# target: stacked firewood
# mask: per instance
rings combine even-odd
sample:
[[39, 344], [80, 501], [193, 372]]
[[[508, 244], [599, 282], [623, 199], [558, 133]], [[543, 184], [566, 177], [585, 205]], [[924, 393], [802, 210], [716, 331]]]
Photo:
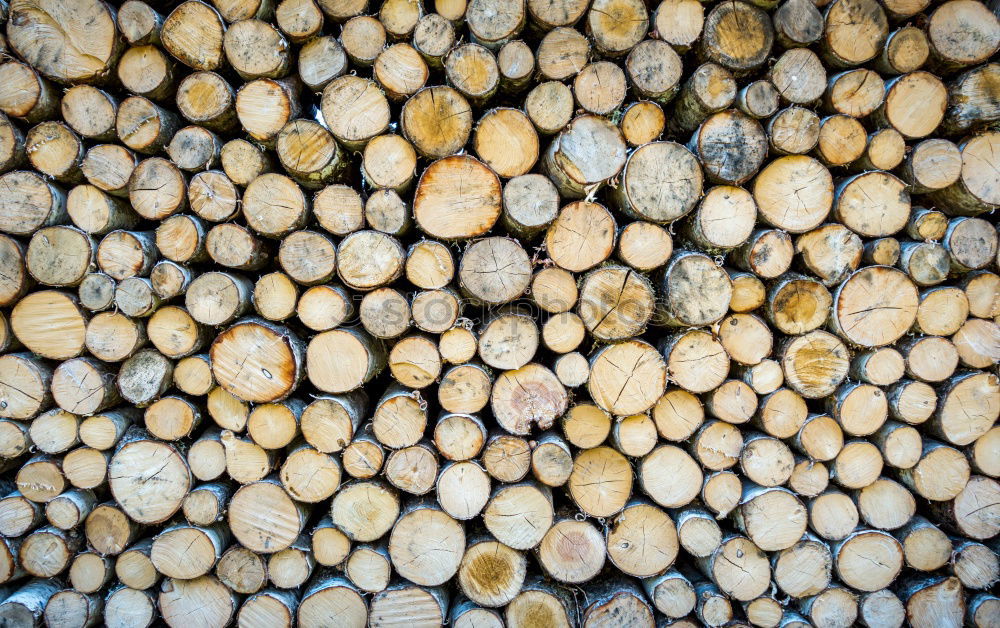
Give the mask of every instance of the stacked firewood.
[[0, 627], [403, 627], [720, 626], [1000, 626], [1000, 545], [1000, 260], [995, 212], [1000, 206], [1000, 11], [975, 0], [131, 0], [0, 0], [0, 589]]

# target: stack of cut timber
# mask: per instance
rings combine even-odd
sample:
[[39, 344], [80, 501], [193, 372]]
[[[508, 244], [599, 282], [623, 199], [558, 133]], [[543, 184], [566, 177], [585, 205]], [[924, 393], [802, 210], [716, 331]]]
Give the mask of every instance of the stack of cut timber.
[[1000, 206], [1000, 8], [973, 0], [0, 0], [0, 627], [417, 628], [748, 626], [795, 628], [1000, 627], [1000, 426], [1000, 265], [996, 211]]

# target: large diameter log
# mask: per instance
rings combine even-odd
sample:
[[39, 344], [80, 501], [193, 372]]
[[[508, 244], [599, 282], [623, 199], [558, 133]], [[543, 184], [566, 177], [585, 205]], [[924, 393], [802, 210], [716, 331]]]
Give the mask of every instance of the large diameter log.
[[962, 155], [962, 170], [958, 181], [947, 187], [934, 193], [933, 196], [950, 215], [975, 215], [992, 209], [999, 205], [997, 196], [990, 185], [983, 169], [996, 163], [996, 158], [989, 152], [1000, 140], [1000, 134], [993, 132], [986, 132], [981, 134], [972, 136], [959, 144]]
[[962, 624], [965, 608], [962, 583], [956, 577], [936, 577], [920, 575], [901, 583], [900, 590], [902, 596], [906, 601], [906, 616], [911, 625], [921, 628], [928, 628], [932, 626], [950, 625], [957, 626]]
[[[7, 36], [11, 47], [34, 67], [53, 80], [66, 84], [101, 82], [108, 81], [111, 69], [121, 51], [122, 44], [115, 31], [114, 14], [109, 6], [94, 0], [73, 8], [74, 14], [63, 13], [70, 8], [56, 3], [28, 1], [11, 3]], [[57, 25], [74, 23], [74, 28], [67, 31]], [[47, 52], [44, 42], [49, 42], [56, 47]], [[71, 43], [75, 41], [83, 42], [82, 47]]]
[[[678, 144], [670, 142], [654, 142], [638, 148], [628, 158], [624, 165], [621, 185], [614, 190], [613, 194], [620, 208], [633, 217], [658, 222], [671, 222], [691, 211], [701, 194], [703, 178], [700, 164], [691, 152]], [[672, 164], [669, 168], [662, 168], [663, 163]]]
[[210, 350], [213, 372], [217, 381], [228, 391], [240, 398], [255, 402], [277, 401], [287, 396], [304, 376], [303, 368], [304, 350], [301, 341], [289, 331], [262, 321], [249, 319], [231, 327], [214, 341]]
[[[151, 439], [140, 429], [134, 428], [123, 439], [109, 465], [110, 488], [115, 499], [133, 519], [146, 523], [159, 523], [169, 518], [180, 508], [182, 499], [190, 489], [191, 479], [189, 468], [179, 452], [173, 446]], [[148, 468], [150, 459], [156, 461], [157, 466], [152, 469]], [[151, 484], [150, 478], [157, 478]]]
[[[1000, 47], [1000, 25], [995, 15], [991, 15], [984, 5], [961, 2], [948, 2], [934, 10], [929, 18], [928, 35], [933, 61], [944, 70], [948, 70], [976, 64], [985, 60]], [[967, 38], [954, 38], [955, 33], [962, 28], [972, 29], [975, 34]]]
[[[501, 209], [501, 199], [499, 179], [492, 170], [477, 160], [467, 156], [454, 156], [435, 162], [425, 170], [418, 183], [414, 201], [413, 213], [418, 226], [430, 236], [445, 239], [457, 239], [475, 237], [483, 234], [491, 228], [499, 217]], [[460, 179], [464, 184], [459, 188], [461, 192], [455, 196], [455, 186]], [[453, 212], [459, 212], [462, 218], [457, 221]]]
[[875, 266], [862, 269], [850, 276], [835, 292], [833, 310], [831, 315], [832, 327], [840, 335], [853, 344], [870, 347], [881, 346], [895, 342], [908, 330], [916, 318], [917, 292], [911, 280], [902, 272], [886, 267]]

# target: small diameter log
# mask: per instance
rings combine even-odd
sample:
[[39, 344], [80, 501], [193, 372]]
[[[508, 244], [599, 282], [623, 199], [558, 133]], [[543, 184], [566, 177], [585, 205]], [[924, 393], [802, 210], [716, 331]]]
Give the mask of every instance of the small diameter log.
[[868, 135], [868, 144], [864, 153], [851, 167], [856, 170], [883, 169], [893, 169], [903, 162], [905, 155], [905, 140], [899, 132], [891, 128], [883, 128]]
[[0, 221], [0, 230], [12, 235], [28, 235], [40, 228], [65, 222], [66, 215], [66, 197], [62, 190], [44, 179], [41, 175], [28, 171], [13, 171], [0, 176], [0, 182], [8, 192], [0, 204], [3, 217]]
[[[88, 594], [98, 592], [115, 577], [114, 568], [115, 562], [94, 552], [82, 552], [77, 554], [69, 568], [69, 579], [78, 596], [82, 598]], [[74, 604], [81, 600], [75, 600]]]
[[13, 169], [17, 167], [23, 163], [25, 159], [24, 136], [21, 130], [4, 115], [0, 114], [0, 158], [0, 171], [5, 171]]
[[88, 85], [77, 85], [67, 90], [63, 97], [61, 104], [62, 117], [71, 128], [85, 138], [95, 141], [109, 141], [115, 138], [115, 122], [118, 104], [118, 100], [102, 90]]
[[[588, 522], [567, 518], [561, 518], [554, 523], [543, 538], [537, 550], [538, 559], [544, 571], [559, 582], [576, 583], [591, 579], [599, 572], [605, 561], [605, 540], [594, 526]], [[574, 550], [572, 554], [559, 551], [560, 543], [569, 543]]]
[[520, 590], [524, 580], [527, 568], [527, 560], [524, 555], [495, 541], [485, 538], [471, 541], [466, 548], [458, 573], [458, 584], [463, 593], [471, 600], [485, 606], [500, 606], [514, 598]]
[[[885, 532], [861, 529], [851, 534], [832, 548], [836, 573], [845, 584], [862, 591], [875, 591], [883, 588], [893, 581], [903, 565], [903, 554], [901, 546], [897, 540]], [[873, 564], [872, 559], [878, 562]]]
[[[825, 17], [827, 23], [822, 42], [825, 59], [835, 66], [844, 67], [860, 65], [874, 58], [880, 51], [888, 32], [887, 18], [882, 8], [873, 2], [832, 3], [827, 7]], [[863, 20], [857, 21], [852, 18], [856, 13], [865, 15]]]
[[[812, 230], [819, 225], [826, 216], [833, 202], [833, 182], [828, 170], [815, 160], [804, 156], [790, 156], [780, 158], [772, 162], [761, 171], [754, 182], [753, 193], [762, 219], [776, 227], [794, 233], [801, 233]], [[794, 194], [788, 195], [788, 190], [799, 190]]]
[[925, 439], [920, 459], [912, 468], [899, 470], [898, 477], [906, 486], [922, 497], [935, 501], [946, 501], [955, 498], [963, 489], [969, 478], [970, 470], [967, 460], [956, 450], [938, 442]]
[[863, 261], [869, 264], [884, 265], [894, 265], [898, 260], [900, 252], [900, 242], [896, 239], [891, 237], [887, 237], [869, 241], [871, 242], [865, 244], [863, 257]]
[[479, 157], [500, 176], [507, 178], [526, 174], [534, 165], [538, 158], [539, 148], [538, 136], [527, 115], [516, 109], [500, 108], [489, 111], [478, 122], [473, 139], [474, 148]]
[[436, 69], [442, 69], [442, 59], [454, 45], [456, 38], [456, 32], [453, 24], [439, 13], [433, 13], [421, 17], [416, 26], [413, 33], [413, 46], [428, 65]]
[[849, 116], [839, 114], [821, 119], [819, 138], [815, 153], [825, 165], [832, 167], [845, 165], [863, 158], [866, 148], [867, 139], [862, 125], [855, 119]]
[[623, 581], [616, 578], [609, 578], [595, 581], [588, 586], [589, 597], [592, 601], [583, 612], [583, 625], [588, 626], [599, 625], [613, 617], [621, 617], [625, 621], [634, 621], [644, 623], [653, 622], [653, 609], [646, 600], [645, 596], [636, 583]]
[[535, 87], [527, 96], [525, 100], [525, 110], [540, 133], [547, 135], [552, 135], [559, 132], [570, 120], [573, 114], [573, 98], [572, 91], [563, 83], [554, 80], [545, 82]]
[[581, 284], [579, 311], [584, 324], [594, 337], [607, 341], [624, 339], [636, 335], [643, 330], [652, 316], [655, 305], [653, 285], [638, 274], [621, 266], [605, 266], [586, 275]]
[[103, 312], [96, 316], [88, 323], [86, 335], [86, 343], [88, 351], [95, 357], [106, 362], [119, 362], [132, 356], [146, 342], [147, 338], [144, 327], [134, 320], [120, 313], [114, 312]]
[[108, 595], [105, 604], [104, 615], [108, 624], [116, 626], [132, 625], [150, 627], [156, 618], [156, 603], [152, 592], [123, 586], [114, 588]]
[[565, 389], [552, 372], [543, 366], [532, 363], [518, 369], [504, 372], [498, 377], [491, 394], [491, 407], [498, 423], [513, 434], [528, 434], [532, 424], [537, 423], [542, 430], [550, 427], [557, 416], [565, 412], [568, 401]]
[[894, 234], [906, 226], [910, 211], [909, 196], [902, 181], [887, 173], [869, 172], [849, 179], [839, 184], [835, 195], [834, 214], [844, 225], [864, 237], [882, 237]]
[[582, 115], [573, 120], [554, 140], [542, 158], [542, 166], [564, 196], [570, 198], [582, 198], [621, 171], [626, 162], [625, 143], [620, 131], [608, 121], [592, 115]]
[[995, 258], [998, 246], [996, 233], [985, 220], [978, 218], [961, 217], [952, 219], [944, 236], [942, 244], [949, 253], [952, 271], [966, 271], [985, 267]]
[[56, 86], [34, 70], [32, 66], [14, 61], [0, 65], [0, 75], [4, 80], [5, 89], [0, 94], [0, 111], [9, 116], [23, 119], [31, 124], [51, 117], [58, 107], [59, 99]]
[[735, 271], [727, 271], [733, 282], [733, 297], [729, 303], [730, 310], [741, 313], [748, 312], [756, 309], [764, 304], [764, 283], [753, 274]]
[[[805, 531], [807, 523], [807, 514], [805, 506], [788, 490], [780, 488], [769, 489], [748, 483], [744, 488], [740, 506], [736, 512], [736, 520], [739, 527], [764, 551], [784, 550], [793, 546]], [[767, 451], [759, 453], [767, 456]]]
[[723, 252], [734, 248], [747, 241], [752, 231], [756, 210], [753, 200], [750, 194], [741, 188], [724, 185], [711, 188], [702, 200], [693, 214], [685, 224], [685, 228], [691, 239], [703, 250], [710, 252]]
[[192, 0], [181, 4], [167, 16], [160, 30], [160, 38], [163, 45], [172, 55], [183, 63], [197, 70], [216, 70], [224, 64], [223, 47], [223, 38], [225, 29], [220, 14], [206, 4]]
[[995, 63], [989, 63], [969, 70], [951, 82], [950, 89], [956, 96], [961, 95], [947, 110], [945, 120], [942, 128], [948, 132], [963, 132], [971, 129], [977, 122], [981, 112], [986, 114], [985, 118], [994, 119], [997, 114], [993, 103], [988, 95], [989, 91], [988, 86], [1000, 69]]
[[25, 626], [31, 626], [40, 625], [43, 618], [43, 614], [48, 603], [61, 588], [61, 583], [55, 579], [42, 579], [34, 578], [10, 593], [0, 605], [0, 619], [12, 625]]
[[848, 383], [840, 387], [827, 401], [827, 409], [831, 416], [837, 420], [847, 434], [858, 436], [866, 436], [875, 432], [887, 418], [888, 408], [888, 402], [884, 393], [880, 388], [867, 384], [858, 384]]
[[643, 587], [656, 609], [669, 618], [674, 619], [688, 615], [695, 608], [696, 602], [695, 590], [690, 581], [674, 568], [660, 575], [644, 579]]
[[831, 582], [833, 560], [829, 546], [819, 538], [807, 533], [802, 539], [789, 548], [772, 555], [771, 562], [775, 583], [786, 594], [796, 598], [808, 597], [822, 592]]
[[661, 104], [667, 104], [674, 98], [680, 89], [681, 67], [680, 58], [667, 42], [655, 40], [646, 40], [635, 47], [626, 59], [626, 70], [637, 91], [643, 96]]
[[[95, 507], [88, 517], [84, 527], [88, 543], [99, 553], [105, 555], [111, 554], [118, 555], [135, 542], [138, 535], [138, 526], [120, 509], [113, 503], [104, 503]], [[151, 563], [149, 569], [156, 575]], [[155, 584], [155, 576], [151, 583]]]
[[913, 427], [894, 421], [887, 421], [872, 437], [879, 446], [886, 463], [890, 466], [903, 469], [910, 468], [919, 461], [922, 447], [922, 439], [920, 433]]
[[916, 508], [916, 503], [911, 493], [903, 486], [886, 478], [880, 478], [867, 487], [855, 492], [854, 497], [858, 507], [859, 513], [866, 524], [882, 530], [895, 530], [906, 524], [912, 517]]
[[[490, 480], [483, 468], [476, 463], [469, 461], [462, 461], [446, 465], [439, 475], [436, 483], [437, 495], [437, 501], [444, 511], [457, 520], [466, 520], [474, 518], [482, 512], [490, 496]], [[457, 499], [460, 493], [462, 499]]]
[[526, 550], [537, 546], [551, 527], [554, 518], [551, 494], [547, 488], [529, 482], [520, 484], [496, 486], [483, 513], [483, 522], [491, 534], [506, 545], [516, 549]]
[[[633, 268], [642, 272], [649, 272], [664, 265], [671, 257], [673, 250], [673, 240], [669, 232], [661, 226], [649, 222], [637, 221], [625, 226], [619, 233], [617, 249], [617, 257]], [[720, 231], [729, 232], [725, 225]], [[700, 218], [706, 213], [699, 213]], [[731, 235], [727, 232], [726, 239]]]
[[843, 226], [835, 224], [827, 224], [799, 236], [796, 241], [796, 252], [801, 255], [802, 264], [826, 285], [831, 286], [841, 282], [860, 265], [863, 251], [861, 239], [858, 235]]
[[497, 55], [497, 59], [501, 78], [501, 87], [507, 91], [515, 92], [521, 92], [529, 85], [535, 66], [535, 56], [528, 44], [521, 40], [512, 40], [504, 44]]
[[[472, 127], [472, 118], [471, 109], [462, 94], [450, 87], [430, 87], [419, 91], [407, 101], [402, 110], [401, 123], [403, 132], [421, 155], [430, 158], [439, 158], [451, 154], [468, 140]], [[329, 92], [334, 82], [323, 93]]]
[[348, 626], [356, 626], [363, 625], [368, 615], [365, 602], [357, 588], [344, 578], [320, 572], [305, 588], [298, 610], [298, 620], [305, 626], [319, 626], [330, 617], [335, 615]]
[[[418, 503], [405, 511], [394, 525], [389, 538], [389, 552], [393, 563], [402, 576], [425, 586], [434, 586], [446, 581], [458, 571], [465, 544], [465, 535], [461, 525], [436, 507]], [[451, 555], [446, 558], [433, 553], [434, 559], [426, 555], [430, 552], [421, 549], [432, 547]]]
[[526, 290], [530, 281], [530, 261], [525, 251], [515, 240], [499, 237], [494, 237], [475, 241], [465, 252], [459, 266], [459, 284], [465, 293], [473, 298], [476, 302], [492, 305], [499, 305], [514, 300]]
[[965, 487], [952, 502], [943, 502], [934, 506], [934, 512], [940, 516], [938, 518], [947, 529], [958, 532], [968, 537], [975, 539], [985, 540], [992, 536], [995, 526], [989, 519], [989, 508], [982, 511], [977, 511], [979, 500], [990, 499], [996, 493], [997, 487], [995, 480], [981, 476], [972, 476]]
[[85, 626], [94, 624], [102, 614], [104, 602], [100, 597], [83, 593], [79, 591], [62, 590], [52, 596], [46, 606], [44, 615], [46, 624], [59, 624]]
[[228, 542], [228, 533], [220, 526], [201, 528], [190, 526], [175, 526], [166, 529], [153, 541], [150, 558], [157, 570], [169, 578], [196, 578], [206, 574], [214, 566]]
[[787, 334], [807, 334], [823, 324], [828, 317], [832, 303], [832, 299], [828, 290], [818, 282], [805, 276], [787, 273], [772, 285], [768, 295], [768, 303], [764, 306], [769, 319], [777, 329]]
[[51, 388], [53, 398], [58, 405], [66, 411], [81, 415], [90, 415], [114, 405], [120, 399], [115, 384], [115, 374], [98, 362], [87, 358], [76, 358], [62, 363], [53, 373]]
[[32, 166], [39, 172], [59, 182], [68, 184], [79, 183], [83, 177], [80, 167], [84, 154], [84, 147], [79, 137], [63, 123], [50, 121], [41, 123], [29, 130], [25, 137], [25, 151]]
[[907, 566], [920, 571], [932, 571], [941, 567], [947, 563], [952, 550], [951, 543], [946, 534], [932, 524], [927, 519], [918, 516], [913, 518], [909, 523], [893, 533], [903, 546], [905, 562]]
[[853, 625], [858, 615], [858, 599], [854, 593], [842, 586], [834, 585], [826, 588], [817, 595], [801, 600], [798, 605], [803, 614], [809, 618], [813, 625], [819, 624], [832, 626], [843, 625]]
[[448, 53], [444, 60], [445, 73], [449, 83], [453, 85], [457, 91], [474, 105], [482, 105], [494, 95], [500, 84], [500, 74], [498, 64], [492, 52], [483, 46], [473, 43], [458, 45]]
[[878, 478], [883, 467], [883, 460], [879, 450], [868, 441], [860, 440], [851, 440], [846, 442], [844, 446], [838, 454], [832, 465], [831, 480], [846, 489], [858, 489], [870, 484]]
[[721, 5], [710, 11], [706, 18], [699, 52], [704, 56], [736, 73], [746, 73], [762, 65], [769, 53], [774, 40], [774, 29], [763, 10], [748, 4], [741, 3], [729, 5]]
[[826, 76], [826, 70], [818, 56], [809, 49], [795, 47], [782, 54], [771, 68], [768, 77], [771, 82], [784, 99], [794, 104], [806, 105], [815, 101], [822, 96], [827, 85]]
[[545, 485], [554, 487], [563, 485], [568, 479], [573, 467], [573, 461], [568, 444], [554, 432], [550, 431], [544, 433], [538, 440], [531, 454], [531, 470], [536, 479]]
[[791, 106], [780, 111], [770, 118], [767, 125], [770, 148], [779, 154], [804, 154], [810, 152], [817, 144], [819, 139], [820, 123], [819, 116], [811, 110], [798, 106]]
[[526, 174], [513, 177], [503, 188], [503, 206], [502, 221], [509, 230], [527, 238], [534, 237], [550, 225], [556, 217], [559, 207], [559, 199], [557, 189], [546, 177], [536, 174]]
[[778, 43], [787, 48], [794, 48], [802, 46], [807, 46], [819, 40], [824, 30], [823, 17], [817, 5], [796, 0], [781, 2], [772, 17], [774, 23], [775, 37]]
[[[291, 546], [304, 526], [307, 509], [303, 505], [293, 501], [283, 489], [274, 477], [262, 481], [244, 485], [234, 495], [230, 503], [228, 518], [230, 528], [234, 537], [250, 550], [259, 553], [271, 554]], [[260, 508], [266, 503], [268, 516], [264, 517]]]
[[731, 536], [721, 543], [710, 556], [698, 560], [699, 566], [717, 585], [724, 592], [738, 600], [745, 601], [758, 597], [765, 591], [769, 583], [770, 569], [766, 556], [747, 537]]

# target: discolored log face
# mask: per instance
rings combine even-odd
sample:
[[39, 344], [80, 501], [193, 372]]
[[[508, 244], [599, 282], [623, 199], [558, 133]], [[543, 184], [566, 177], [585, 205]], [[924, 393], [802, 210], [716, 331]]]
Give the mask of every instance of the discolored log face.
[[798, 628], [996, 626], [1000, 478], [1000, 21], [997, 0], [173, 0], [0, 0], [0, 525], [0, 626], [468, 628], [743, 626]]

